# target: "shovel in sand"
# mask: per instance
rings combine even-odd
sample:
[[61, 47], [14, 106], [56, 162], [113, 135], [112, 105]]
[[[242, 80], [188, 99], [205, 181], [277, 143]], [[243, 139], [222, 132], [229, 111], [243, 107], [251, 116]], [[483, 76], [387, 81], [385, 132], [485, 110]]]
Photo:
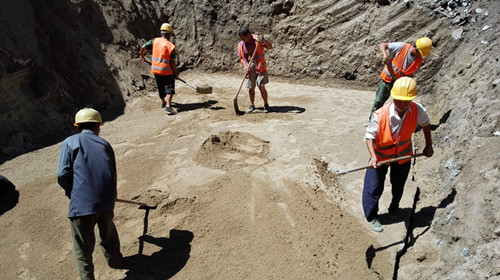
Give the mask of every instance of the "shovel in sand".
[[208, 86], [204, 87], [200, 87], [192, 85], [180, 78], [177, 79], [179, 80], [196, 91], [198, 93], [207, 94], [211, 94], [212, 92], [212, 87]]
[[152, 205], [148, 205], [144, 202], [139, 201], [135, 200], [130, 200], [117, 198], [116, 201], [119, 202], [123, 203], [134, 204], [140, 206], [139, 209], [146, 209], [144, 210], [156, 209], [157, 207], [157, 205], [151, 206]]
[[[384, 161], [379, 162], [380, 165], [388, 164], [396, 162], [403, 160], [419, 157], [425, 155], [422, 153], [418, 153], [420, 154], [417, 154], [406, 156], [396, 158]], [[344, 170], [333, 172], [334, 175], [343, 175], [351, 172], [365, 169], [373, 167], [372, 165], [367, 165], [359, 167]]]
[[[238, 105], [237, 98], [245, 80], [248, 73], [245, 73], [245, 75], [242, 81], [238, 91], [234, 97], [233, 100], [233, 106], [236, 114], [238, 115], [242, 115], [244, 113], [239, 110]], [[256, 45], [253, 53], [250, 60], [249, 61], [249, 68], [251, 64], [254, 63], [254, 57], [257, 51], [258, 46], [259, 42]]]
[[148, 226], [148, 222], [149, 210], [156, 209], [157, 205], [152, 206], [140, 201], [123, 199], [118, 198], [116, 201], [119, 202], [131, 204], [139, 205], [139, 209], [141, 209], [145, 210], [144, 225], [143, 230], [143, 234], [139, 239], [139, 250], [138, 254], [141, 256], [143, 255], [144, 241], [144, 237], [146, 237]]

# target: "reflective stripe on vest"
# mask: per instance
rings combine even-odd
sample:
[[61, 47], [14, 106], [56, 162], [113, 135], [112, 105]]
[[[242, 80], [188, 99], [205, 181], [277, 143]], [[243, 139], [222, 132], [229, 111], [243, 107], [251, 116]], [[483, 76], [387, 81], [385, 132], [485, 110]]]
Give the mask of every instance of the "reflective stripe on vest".
[[[422, 56], [418, 56], [410, 65], [403, 69], [404, 63], [406, 59], [410, 54], [409, 49], [410, 51], [411, 44], [405, 43], [401, 49], [398, 52], [395, 57], [391, 60], [391, 64], [396, 76], [395, 78], [397, 79], [401, 77], [410, 75], [416, 71], [421, 64], [423, 60]], [[393, 80], [389, 71], [386, 65], [380, 75], [383, 80], [389, 83]]]
[[152, 58], [151, 65], [151, 70], [153, 74], [166, 75], [172, 75], [174, 74], [170, 64], [170, 54], [175, 50], [175, 46], [170, 42], [167, 39], [160, 37], [154, 39], [153, 44]]
[[[411, 137], [417, 126], [418, 113], [418, 109], [416, 104], [412, 102], [407, 113], [398, 138], [394, 140], [392, 136], [392, 131], [390, 126], [389, 113], [389, 104], [375, 111], [377, 115], [379, 126], [379, 136], [374, 143], [375, 153], [377, 157], [377, 161], [382, 161], [413, 154]], [[411, 159], [400, 161], [397, 163], [402, 164], [410, 160]]]
[[[257, 64], [257, 68], [258, 72], [263, 72], [267, 70], [267, 64], [265, 58], [264, 50], [262, 44], [258, 44], [257, 40], [257, 36], [253, 35], [252, 35], [254, 39], [255, 44], [258, 46], [257, 49], [256, 57], [254, 59], [256, 60]], [[245, 55], [243, 51], [243, 46], [244, 42], [242, 41], [238, 46], [239, 57], [245, 59], [248, 63], [248, 60], [251, 56], [251, 54]]]

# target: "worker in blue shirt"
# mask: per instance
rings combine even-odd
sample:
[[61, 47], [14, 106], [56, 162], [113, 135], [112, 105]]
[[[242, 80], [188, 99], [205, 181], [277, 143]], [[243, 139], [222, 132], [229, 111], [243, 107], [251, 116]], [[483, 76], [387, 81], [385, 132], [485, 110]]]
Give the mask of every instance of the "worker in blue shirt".
[[122, 261], [119, 237], [115, 226], [113, 222], [115, 201], [117, 197], [117, 177], [114, 151], [109, 143], [99, 136], [102, 120], [99, 112], [91, 108], [84, 108], [75, 115], [75, 126], [79, 128], [80, 133], [70, 136], [62, 142], [57, 172], [58, 182], [70, 200], [68, 217], [70, 221], [74, 257], [81, 279], [95, 280], [92, 256], [95, 244], [95, 238], [94, 227], [98, 224], [99, 232], [98, 241], [108, 265], [113, 268], [120, 268]]

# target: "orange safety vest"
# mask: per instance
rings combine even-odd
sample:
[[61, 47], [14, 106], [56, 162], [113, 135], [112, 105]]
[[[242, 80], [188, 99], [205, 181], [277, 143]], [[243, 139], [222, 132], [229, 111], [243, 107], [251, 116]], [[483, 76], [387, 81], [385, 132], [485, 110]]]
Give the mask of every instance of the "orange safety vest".
[[159, 37], [154, 39], [153, 43], [152, 54], [151, 69], [153, 74], [166, 75], [172, 75], [174, 74], [170, 64], [170, 57], [171, 53], [175, 51], [175, 45], [174, 45], [166, 39], [162, 37]]
[[[267, 70], [267, 64], [265, 59], [264, 50], [263, 46], [257, 42], [257, 36], [253, 35], [252, 35], [256, 45], [257, 45], [257, 49], [256, 58], [253, 58], [257, 60], [257, 66], [256, 68], [258, 72], [263, 72]], [[245, 55], [244, 51], [243, 50], [243, 45], [246, 44], [242, 41], [239, 45], [238, 47], [239, 55], [242, 59], [248, 60], [251, 56], [251, 54]]]
[[[409, 50], [412, 44], [405, 43], [402, 48], [401, 48], [393, 59], [392, 58], [391, 64], [396, 76], [395, 78], [397, 79], [401, 77], [410, 75], [416, 71], [421, 64], [423, 60], [422, 56], [418, 56], [414, 62], [407, 68], [403, 69], [403, 65], [406, 57], [410, 55]], [[380, 75], [381, 78], [388, 83], [392, 82], [392, 78], [388, 69], [386, 65]]]
[[[417, 126], [418, 110], [417, 105], [412, 102], [410, 106], [402, 126], [401, 131], [397, 139], [393, 139], [390, 125], [389, 114], [389, 105], [384, 106], [376, 111], [375, 114], [377, 114], [379, 127], [379, 136], [374, 143], [374, 147], [378, 162], [404, 156], [412, 155], [413, 153], [411, 137]], [[408, 159], [397, 162], [401, 165], [411, 159]]]

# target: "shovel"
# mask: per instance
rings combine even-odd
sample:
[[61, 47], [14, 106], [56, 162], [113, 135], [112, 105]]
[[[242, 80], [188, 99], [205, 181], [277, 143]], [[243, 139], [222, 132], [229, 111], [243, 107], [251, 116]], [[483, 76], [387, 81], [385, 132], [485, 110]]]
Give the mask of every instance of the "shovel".
[[[419, 154], [410, 155], [383, 161], [377, 163], [381, 165], [397, 162], [403, 160], [419, 157], [424, 155], [423, 153], [419, 153]], [[335, 175], [343, 175], [351, 172], [365, 169], [373, 167], [373, 165], [367, 165], [355, 168], [338, 171], [333, 173]]]
[[144, 209], [145, 211], [143, 233], [142, 237], [139, 237], [139, 250], [138, 254], [141, 256], [143, 255], [144, 241], [144, 237], [146, 236], [148, 227], [148, 222], [149, 210], [158, 208], [157, 207], [157, 205], [151, 206], [143, 202], [135, 200], [132, 200], [120, 199], [119, 198], [115, 201], [119, 202], [138, 205], [140, 206], [139, 209]]
[[177, 79], [179, 80], [196, 91], [198, 93], [207, 94], [211, 94], [212, 92], [212, 87], [209, 86], [205, 87], [200, 87], [192, 85], [180, 78]]
[[[233, 105], [235, 112], [237, 115], [241, 115], [242, 113], [239, 109], [238, 107], [237, 98], [245, 80], [247, 75], [247, 73], [245, 73], [245, 76], [244, 76], [238, 91], [236, 94], [233, 99]], [[253, 64], [254, 62], [254, 57], [256, 53], [258, 46], [259, 42], [257, 42], [253, 53], [250, 60], [249, 61], [249, 69], [252, 62]]]
[[148, 205], [144, 202], [139, 201], [135, 200], [130, 200], [117, 198], [116, 201], [119, 202], [125, 203], [138, 205], [140, 206], [139, 209], [146, 209], [144, 210], [156, 209], [157, 207], [157, 205], [151, 206], [152, 205]]

